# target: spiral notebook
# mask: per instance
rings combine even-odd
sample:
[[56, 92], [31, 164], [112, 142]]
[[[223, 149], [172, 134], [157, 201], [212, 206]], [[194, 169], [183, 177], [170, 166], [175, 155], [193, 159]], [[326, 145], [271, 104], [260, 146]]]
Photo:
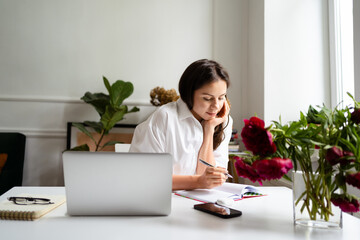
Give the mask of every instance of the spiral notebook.
[[65, 195], [49, 195], [27, 194], [20, 194], [15, 197], [23, 197], [44, 198], [48, 198], [54, 204], [39, 205], [41, 204], [18, 205], [9, 200], [5, 200], [0, 203], [0, 219], [9, 220], [24, 220], [31, 221], [39, 218], [56, 208], [66, 201]]

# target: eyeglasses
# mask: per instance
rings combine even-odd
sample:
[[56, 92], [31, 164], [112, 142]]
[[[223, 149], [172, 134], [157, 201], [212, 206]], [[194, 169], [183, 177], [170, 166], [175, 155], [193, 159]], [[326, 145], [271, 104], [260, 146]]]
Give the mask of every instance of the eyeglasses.
[[18, 205], [25, 205], [38, 204], [43, 205], [51, 204], [55, 203], [50, 201], [52, 200], [46, 198], [42, 198], [24, 197], [9, 197], [8, 200], [13, 202], [14, 203]]

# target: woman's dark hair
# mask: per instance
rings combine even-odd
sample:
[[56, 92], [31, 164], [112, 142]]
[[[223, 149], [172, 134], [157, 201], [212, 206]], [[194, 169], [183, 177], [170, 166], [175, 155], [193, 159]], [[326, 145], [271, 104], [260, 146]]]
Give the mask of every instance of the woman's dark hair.
[[[229, 76], [227, 72], [220, 64], [215, 61], [206, 59], [201, 59], [190, 64], [186, 69], [182, 75], [179, 82], [179, 91], [181, 99], [185, 102], [191, 111], [193, 107], [193, 96], [195, 91], [205, 85], [214, 82], [222, 80], [226, 82], [227, 88], [229, 87], [230, 83]], [[215, 128], [213, 140], [213, 149], [215, 150], [220, 144], [224, 138], [224, 134], [223, 132], [227, 124], [224, 128], [222, 123]]]

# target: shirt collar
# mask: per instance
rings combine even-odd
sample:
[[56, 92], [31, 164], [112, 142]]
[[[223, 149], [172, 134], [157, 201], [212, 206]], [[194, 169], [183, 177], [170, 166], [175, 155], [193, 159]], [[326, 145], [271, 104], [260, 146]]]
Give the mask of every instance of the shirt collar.
[[177, 108], [179, 119], [180, 120], [186, 119], [187, 118], [194, 118], [193, 114], [191, 112], [184, 101], [180, 98], [177, 101]]

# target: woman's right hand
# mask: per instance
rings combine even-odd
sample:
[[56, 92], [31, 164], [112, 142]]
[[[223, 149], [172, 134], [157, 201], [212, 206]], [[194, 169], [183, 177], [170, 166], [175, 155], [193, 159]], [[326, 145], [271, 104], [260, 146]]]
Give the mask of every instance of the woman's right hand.
[[207, 167], [203, 174], [199, 176], [198, 181], [199, 187], [197, 188], [210, 189], [219, 186], [220, 186], [226, 181], [227, 177], [225, 174], [228, 171], [224, 168], [218, 167]]

